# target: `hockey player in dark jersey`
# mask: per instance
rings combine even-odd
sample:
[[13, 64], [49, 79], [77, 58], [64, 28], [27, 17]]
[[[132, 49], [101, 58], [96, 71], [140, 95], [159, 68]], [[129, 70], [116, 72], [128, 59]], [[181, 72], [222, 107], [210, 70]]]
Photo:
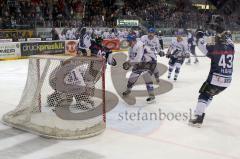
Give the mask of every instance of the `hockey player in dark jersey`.
[[112, 57], [112, 50], [102, 45], [102, 42], [103, 40], [101, 36], [96, 36], [95, 40], [91, 40], [91, 44], [89, 48], [91, 52], [91, 56], [103, 56], [108, 64], [114, 66], [118, 65], [117, 64], [116, 60]]
[[205, 43], [204, 38], [203, 39], [204, 34], [202, 31], [198, 31], [196, 35], [199, 49], [211, 60], [211, 66], [209, 74], [207, 79], [202, 86], [199, 92], [200, 93], [195, 111], [195, 118], [189, 120], [189, 124], [193, 126], [199, 127], [202, 125], [205, 115], [205, 110], [211, 102], [214, 96], [219, 94], [229, 86], [232, 80], [233, 67], [234, 53], [234, 46], [233, 42], [226, 31], [224, 31], [224, 27], [221, 25], [222, 21], [220, 16], [219, 19], [215, 20], [211, 27], [216, 31], [215, 44], [209, 44]]
[[[194, 62], [196, 65], [199, 61], [196, 55], [196, 50], [195, 52], [196, 44], [196, 40], [192, 32], [192, 30], [188, 29], [187, 31], [188, 35], [187, 36], [188, 46], [190, 53], [194, 56], [195, 60]], [[187, 64], [191, 64], [191, 58], [189, 57], [187, 62], [185, 63]]]

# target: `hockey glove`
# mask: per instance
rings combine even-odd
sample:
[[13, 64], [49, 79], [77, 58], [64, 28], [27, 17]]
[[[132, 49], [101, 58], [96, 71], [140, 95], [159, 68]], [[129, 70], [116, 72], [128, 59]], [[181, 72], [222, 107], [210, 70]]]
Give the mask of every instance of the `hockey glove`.
[[166, 54], [166, 58], [171, 58], [172, 55], [170, 54]]
[[114, 59], [116, 58], [112, 58], [112, 63], [111, 64], [112, 66], [116, 66], [117, 65], [117, 61]]
[[163, 51], [161, 51], [157, 54], [161, 57], [164, 57], [165, 56], [165, 52]]
[[123, 63], [123, 69], [125, 70], [129, 70], [131, 67], [131, 65], [129, 61], [127, 61]]

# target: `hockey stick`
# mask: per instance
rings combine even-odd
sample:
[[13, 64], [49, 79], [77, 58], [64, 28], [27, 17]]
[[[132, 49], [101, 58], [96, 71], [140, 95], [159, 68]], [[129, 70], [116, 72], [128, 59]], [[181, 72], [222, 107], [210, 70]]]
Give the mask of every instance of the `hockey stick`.
[[202, 55], [192, 56], [192, 55], [189, 57], [208, 57], [206, 55]]

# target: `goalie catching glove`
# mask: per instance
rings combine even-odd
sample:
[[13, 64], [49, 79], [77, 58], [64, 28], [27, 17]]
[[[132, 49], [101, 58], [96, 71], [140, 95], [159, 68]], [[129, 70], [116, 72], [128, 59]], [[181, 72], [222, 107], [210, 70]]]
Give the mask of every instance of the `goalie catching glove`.
[[129, 70], [131, 67], [131, 65], [129, 61], [127, 61], [123, 63], [123, 69], [125, 70]]

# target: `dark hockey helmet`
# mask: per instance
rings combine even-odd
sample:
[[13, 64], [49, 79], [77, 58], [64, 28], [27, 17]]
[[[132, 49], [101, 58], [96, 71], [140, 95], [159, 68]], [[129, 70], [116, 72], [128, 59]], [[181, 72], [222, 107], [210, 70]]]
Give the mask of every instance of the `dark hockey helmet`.
[[203, 30], [199, 29], [198, 29], [195, 34], [196, 35], [196, 39], [198, 39], [203, 38], [205, 34]]

